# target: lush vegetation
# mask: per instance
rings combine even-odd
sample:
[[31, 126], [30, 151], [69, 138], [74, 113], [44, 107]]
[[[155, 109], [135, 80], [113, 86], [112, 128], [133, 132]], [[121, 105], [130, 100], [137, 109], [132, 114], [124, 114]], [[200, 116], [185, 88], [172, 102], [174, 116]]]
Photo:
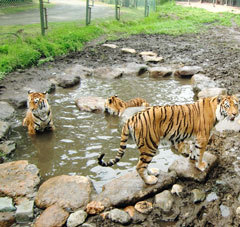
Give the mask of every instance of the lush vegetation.
[[233, 21], [240, 26], [240, 16], [229, 13], [211, 13], [201, 9], [178, 6], [173, 2], [158, 6], [157, 12], [151, 12], [150, 16], [146, 18], [139, 16], [141, 9], [135, 10], [131, 9], [123, 10], [124, 17], [121, 17], [121, 21], [117, 21], [113, 19], [92, 22], [91, 26], [84, 26], [84, 22], [54, 23], [50, 23], [46, 36], [41, 36], [40, 31], [40, 25], [12, 26], [0, 26], [1, 33], [7, 37], [0, 36], [0, 78], [3, 78], [6, 74], [19, 68], [24, 68], [36, 64], [41, 64], [52, 59], [57, 56], [63, 55], [73, 51], [81, 50], [84, 44], [103, 35], [108, 39], [113, 39], [133, 34], [145, 33], [149, 34], [154, 33], [174, 35], [179, 35], [187, 33], [195, 33], [207, 29], [207, 25], [211, 24], [211, 26], [218, 25], [230, 26]]

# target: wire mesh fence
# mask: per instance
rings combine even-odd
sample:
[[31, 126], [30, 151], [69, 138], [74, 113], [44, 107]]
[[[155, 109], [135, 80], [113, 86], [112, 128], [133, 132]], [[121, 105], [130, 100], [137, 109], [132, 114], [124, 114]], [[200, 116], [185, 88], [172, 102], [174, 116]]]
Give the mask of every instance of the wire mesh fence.
[[33, 2], [33, 0], [0, 0], [0, 7], [8, 7], [21, 6], [29, 4], [32, 4]]

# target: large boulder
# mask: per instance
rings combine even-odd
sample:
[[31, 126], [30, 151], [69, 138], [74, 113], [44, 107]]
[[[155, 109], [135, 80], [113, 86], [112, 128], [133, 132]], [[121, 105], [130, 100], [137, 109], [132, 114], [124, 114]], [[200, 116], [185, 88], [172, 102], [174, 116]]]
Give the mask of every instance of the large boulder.
[[194, 93], [198, 94], [201, 91], [208, 88], [213, 88], [217, 86], [217, 83], [210, 78], [204, 75], [204, 74], [198, 73], [200, 74], [196, 74], [192, 76], [191, 81]]
[[80, 111], [95, 112], [102, 112], [104, 111], [104, 107], [105, 99], [104, 99], [100, 97], [95, 97], [90, 96], [86, 97], [79, 97], [75, 102], [76, 106], [78, 107]]
[[117, 66], [117, 67], [121, 72], [122, 70], [123, 76], [140, 76], [148, 72], [148, 68], [146, 64], [140, 64], [133, 62], [129, 63], [128, 63], [121, 65]]
[[0, 164], [0, 194], [3, 194], [12, 197], [23, 197], [25, 196], [29, 198], [33, 198], [35, 196], [36, 188], [40, 181], [39, 175], [39, 170], [35, 165], [27, 163], [29, 162], [25, 160], [21, 160], [19, 161], [11, 162]]
[[82, 176], [76, 176], [60, 175], [62, 176], [57, 176], [49, 179], [42, 184], [39, 189], [35, 201], [36, 205], [41, 208], [46, 208], [54, 204], [56, 204], [63, 208], [68, 208], [74, 210], [81, 208], [85, 208], [91, 199], [92, 194], [93, 190], [92, 182], [86, 177]]
[[189, 160], [189, 158], [182, 157], [175, 161], [173, 163], [169, 168], [169, 171], [175, 171], [178, 177], [184, 179], [189, 179], [194, 180], [199, 182], [203, 182], [206, 178], [211, 169], [217, 164], [217, 157], [211, 153], [205, 152], [203, 158], [204, 161], [208, 164], [207, 168], [203, 171], [200, 170], [196, 168], [195, 163], [194, 161]]
[[96, 68], [93, 72], [93, 76], [105, 79], [114, 79], [119, 78], [123, 76], [123, 71], [119, 68], [115, 66], [114, 67], [110, 67], [104, 66], [106, 67], [102, 67]]
[[0, 120], [8, 120], [12, 118], [14, 114], [15, 110], [11, 105], [6, 102], [0, 101]]
[[127, 174], [115, 179], [108, 183], [103, 186], [102, 192], [98, 194], [94, 200], [100, 202], [105, 208], [113, 206], [113, 207], [126, 206], [137, 202], [158, 193], [176, 182], [176, 176], [174, 172], [170, 173], [160, 172], [158, 178], [158, 182], [154, 185], [146, 185], [138, 174], [136, 170]]
[[148, 69], [149, 73], [149, 76], [157, 78], [168, 77], [172, 75], [173, 70], [171, 68], [162, 66], [160, 68], [160, 66], [158, 67], [152, 67]]
[[219, 88], [216, 87], [212, 88], [207, 88], [203, 90], [201, 90], [198, 94], [198, 98], [212, 97], [220, 95], [226, 95], [227, 91], [225, 88]]

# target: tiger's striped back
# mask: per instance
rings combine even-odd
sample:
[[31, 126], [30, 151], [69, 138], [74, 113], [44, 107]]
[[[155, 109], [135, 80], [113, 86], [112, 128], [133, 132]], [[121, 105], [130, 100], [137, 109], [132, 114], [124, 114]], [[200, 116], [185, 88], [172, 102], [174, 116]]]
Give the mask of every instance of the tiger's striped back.
[[233, 121], [238, 114], [238, 101], [235, 96], [220, 96], [222, 97], [204, 98], [192, 104], [165, 106], [153, 106], [135, 114], [127, 121], [122, 130], [120, 147], [116, 158], [106, 163], [102, 160], [104, 155], [101, 155], [98, 160], [100, 165], [105, 166], [109, 166], [118, 162], [123, 155], [125, 150], [129, 133], [130, 131], [140, 152], [140, 157], [136, 169], [146, 184], [153, 184], [157, 182], [157, 178], [146, 173], [147, 166], [155, 155], [161, 140], [167, 140], [171, 142], [171, 144], [177, 146], [187, 139], [194, 138], [194, 150], [191, 154], [192, 159], [198, 160], [197, 167], [198, 168], [203, 171], [206, 167], [206, 163], [202, 162], [203, 155], [209, 139], [211, 130], [219, 120], [226, 118]]

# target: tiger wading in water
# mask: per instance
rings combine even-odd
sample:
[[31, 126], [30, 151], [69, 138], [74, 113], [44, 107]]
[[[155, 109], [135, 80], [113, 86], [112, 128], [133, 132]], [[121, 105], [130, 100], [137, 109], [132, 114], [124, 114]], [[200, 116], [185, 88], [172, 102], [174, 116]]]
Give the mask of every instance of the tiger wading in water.
[[135, 98], [130, 100], [126, 102], [122, 100], [116, 95], [114, 96], [109, 97], [111, 98], [106, 99], [104, 106], [106, 112], [110, 114], [121, 116], [125, 109], [129, 107], [137, 107], [142, 106], [149, 107], [149, 104], [144, 99], [140, 98]]
[[27, 103], [28, 109], [26, 115], [26, 116], [23, 121], [23, 126], [27, 126], [28, 128], [28, 132], [31, 136], [32, 135], [36, 134], [36, 132], [42, 132], [46, 130], [54, 130], [54, 127], [52, 118], [52, 114], [50, 106], [47, 100], [47, 94], [45, 93], [40, 93], [36, 92], [28, 91], [28, 99]]
[[204, 98], [192, 104], [178, 105], [154, 106], [137, 113], [127, 120], [122, 130], [121, 137], [120, 147], [115, 158], [107, 162], [102, 161], [105, 154], [101, 154], [98, 158], [98, 163], [102, 166], [112, 166], [120, 160], [124, 154], [129, 136], [131, 134], [140, 152], [139, 160], [136, 168], [140, 176], [146, 184], [154, 184], [157, 182], [158, 178], [152, 175], [147, 175], [147, 169], [148, 165], [156, 154], [160, 140], [168, 140], [176, 147], [181, 147], [184, 140], [190, 139], [194, 139], [193, 144], [193, 150], [191, 151], [190, 158], [194, 160], [198, 160], [196, 167], [203, 172], [207, 165], [203, 160], [203, 155], [209, 139], [211, 129], [220, 121], [226, 118], [233, 121], [238, 114], [238, 99], [234, 96], [216, 96], [218, 97]]

